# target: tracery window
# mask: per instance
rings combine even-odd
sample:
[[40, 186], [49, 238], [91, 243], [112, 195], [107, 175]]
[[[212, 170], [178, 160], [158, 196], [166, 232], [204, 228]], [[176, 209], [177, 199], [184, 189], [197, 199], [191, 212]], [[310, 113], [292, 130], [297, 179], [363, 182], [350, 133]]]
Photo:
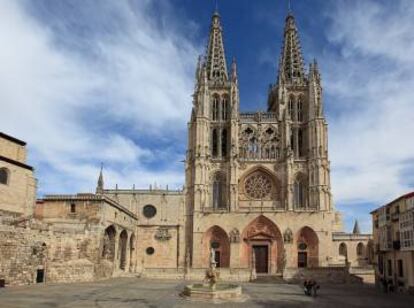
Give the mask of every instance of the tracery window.
[[218, 172], [214, 175], [212, 186], [212, 207], [215, 209], [224, 209], [228, 206], [226, 204], [225, 193], [225, 189], [226, 181], [225, 177], [222, 173]]
[[223, 158], [225, 158], [227, 155], [227, 147], [228, 149], [227, 140], [228, 138], [227, 133], [227, 129], [223, 129], [222, 132], [222, 140], [221, 144], [222, 150], [221, 148], [222, 153], [221, 153]]
[[217, 157], [218, 155], [218, 136], [217, 129], [213, 129], [212, 134], [212, 155], [213, 157]]
[[289, 106], [288, 104], [290, 118], [293, 122], [294, 120], [294, 99], [292, 95], [290, 98], [289, 96]]
[[0, 168], [0, 184], [2, 184], [7, 185], [9, 181], [9, 174], [8, 169], [4, 168]]
[[307, 189], [306, 184], [304, 179], [300, 177], [298, 177], [295, 182], [294, 185], [294, 204], [295, 208], [302, 209], [307, 207]]
[[304, 138], [303, 129], [299, 128], [301, 129], [298, 129], [298, 155], [299, 157], [303, 157], [304, 155], [304, 144], [303, 140]]
[[273, 186], [272, 181], [268, 175], [262, 172], [255, 172], [245, 180], [244, 189], [247, 196], [252, 199], [258, 200], [263, 199], [270, 196]]
[[214, 95], [213, 99], [213, 103], [212, 116], [213, 120], [215, 121], [219, 120], [220, 111], [219, 110], [219, 99], [218, 95]]
[[299, 121], [303, 121], [303, 104], [302, 97], [299, 97], [297, 105], [297, 120]]
[[223, 96], [222, 99], [222, 108], [221, 113], [222, 111], [221, 119], [223, 120], [227, 120], [228, 116], [228, 100], [227, 96]]

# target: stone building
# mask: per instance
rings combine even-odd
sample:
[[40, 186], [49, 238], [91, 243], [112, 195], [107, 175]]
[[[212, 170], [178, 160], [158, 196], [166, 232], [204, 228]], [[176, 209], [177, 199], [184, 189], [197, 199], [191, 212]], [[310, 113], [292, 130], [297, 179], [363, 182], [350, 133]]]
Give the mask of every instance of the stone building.
[[26, 143], [13, 137], [0, 132], [0, 211], [19, 216], [20, 215], [31, 215], [33, 211], [33, 206], [36, 196], [36, 181], [33, 172], [33, 167], [26, 164]]
[[[228, 73], [220, 17], [217, 12], [213, 15], [206, 55], [199, 62], [196, 74], [196, 84], [188, 137], [188, 147], [186, 165], [186, 203], [190, 218], [187, 223], [187, 242], [191, 244], [191, 259], [193, 267], [206, 267], [210, 248], [214, 246], [218, 265], [238, 269], [249, 268], [254, 256], [256, 271], [260, 273], [277, 274], [289, 269], [312, 267], [325, 267], [339, 263], [337, 242], [353, 242], [357, 237], [340, 233], [342, 225], [339, 213], [335, 211], [332, 200], [330, 180], [330, 164], [328, 156], [328, 129], [323, 107], [321, 77], [316, 61], [312, 61], [307, 72], [304, 66], [298, 31], [293, 15], [289, 14], [286, 19], [277, 80], [268, 90], [268, 112], [241, 113], [240, 108], [237, 67], [234, 59]], [[369, 237], [361, 235], [357, 239], [366, 247]]]
[[[295, 19], [290, 13], [286, 19], [277, 81], [268, 90], [268, 112], [240, 112], [240, 104], [237, 65], [234, 59], [228, 72], [220, 15], [216, 11], [212, 17], [208, 46], [205, 56], [198, 60], [193, 106], [188, 128], [188, 147], [186, 155], [185, 186], [183, 190], [175, 191], [153, 187], [146, 189], [105, 189], [102, 169], [99, 176], [95, 194], [49, 195], [34, 203], [35, 185], [32, 168], [26, 165], [24, 143], [4, 134], [0, 136], [0, 209], [17, 213], [20, 217], [15, 216], [0, 223], [0, 278], [11, 284], [21, 284], [45, 281], [84, 281], [131, 274], [149, 277], [202, 279], [207, 266], [212, 247], [222, 280], [249, 280], [253, 269], [260, 275], [282, 275], [286, 278], [302, 277], [311, 269], [315, 276], [318, 270], [330, 279], [345, 281], [345, 265], [359, 267], [369, 264], [369, 235], [360, 233], [357, 226], [352, 234], [343, 233], [341, 218], [332, 201], [328, 152], [328, 131], [323, 109], [321, 77], [316, 60], [305, 70]], [[16, 272], [25, 273], [21, 278]]]
[[409, 292], [414, 293], [414, 191], [402, 196], [379, 208], [371, 212], [373, 224], [373, 232], [375, 259], [375, 275], [377, 285], [383, 287], [384, 280], [387, 281], [387, 285], [402, 291], [408, 290]]

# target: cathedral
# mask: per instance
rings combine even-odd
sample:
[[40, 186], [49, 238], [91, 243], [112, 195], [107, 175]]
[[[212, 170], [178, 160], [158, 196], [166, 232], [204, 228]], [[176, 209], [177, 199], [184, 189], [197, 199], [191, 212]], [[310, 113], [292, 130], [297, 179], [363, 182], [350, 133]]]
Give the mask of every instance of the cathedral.
[[[371, 260], [370, 234], [361, 234], [357, 222], [352, 233], [343, 233], [340, 213], [336, 211], [332, 200], [328, 143], [328, 126], [324, 112], [321, 77], [316, 60], [305, 68], [295, 17], [290, 12], [286, 18], [283, 33], [283, 45], [276, 79], [268, 91], [267, 112], [241, 113], [236, 59], [228, 67], [220, 15], [216, 10], [212, 16], [206, 54], [198, 60], [192, 111], [188, 126], [188, 145], [185, 163], [185, 185], [183, 190], [176, 191], [154, 187], [147, 189], [107, 189], [104, 184], [104, 175], [101, 169], [95, 193], [45, 196], [30, 207], [30, 195], [19, 205], [4, 201], [8, 206], [7, 213], [15, 212], [29, 218], [16, 224], [31, 224], [31, 237], [36, 237], [47, 258], [37, 258], [35, 268], [26, 271], [36, 273], [21, 280], [36, 280], [40, 272], [51, 281], [69, 281], [90, 280], [137, 272], [142, 276], [164, 278], [180, 277], [194, 279], [204, 276], [212, 250], [222, 278], [230, 280], [250, 280], [253, 272], [258, 275], [280, 275], [287, 279], [294, 277], [307, 270], [325, 269], [337, 273], [344, 268], [367, 266]], [[3, 168], [7, 179], [8, 169], [21, 167], [22, 163], [15, 164], [9, 159], [0, 161], [0, 180]], [[23, 142], [2, 133], [9, 146], [24, 146]], [[0, 195], [7, 189], [0, 184]], [[49, 228], [46, 236], [42, 228]]]

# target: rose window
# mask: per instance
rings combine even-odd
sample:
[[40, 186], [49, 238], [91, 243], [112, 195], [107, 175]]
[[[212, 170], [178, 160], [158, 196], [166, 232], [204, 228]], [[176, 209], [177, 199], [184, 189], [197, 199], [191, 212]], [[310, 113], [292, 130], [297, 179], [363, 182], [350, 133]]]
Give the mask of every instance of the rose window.
[[262, 199], [270, 195], [272, 188], [272, 184], [271, 180], [266, 174], [260, 173], [255, 173], [246, 179], [245, 184], [245, 191], [247, 196], [252, 199]]

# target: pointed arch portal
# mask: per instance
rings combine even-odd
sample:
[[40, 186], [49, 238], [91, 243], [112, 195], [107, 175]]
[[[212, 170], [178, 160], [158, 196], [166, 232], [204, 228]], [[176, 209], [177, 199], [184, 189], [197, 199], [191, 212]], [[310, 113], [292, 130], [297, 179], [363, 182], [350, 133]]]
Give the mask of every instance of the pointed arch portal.
[[264, 273], [274, 274], [282, 271], [283, 257], [283, 239], [280, 230], [275, 223], [265, 216], [261, 215], [248, 224], [244, 230], [242, 235], [243, 241], [243, 250], [241, 258], [241, 263], [245, 266], [250, 268], [254, 266], [258, 274], [266, 274]]

